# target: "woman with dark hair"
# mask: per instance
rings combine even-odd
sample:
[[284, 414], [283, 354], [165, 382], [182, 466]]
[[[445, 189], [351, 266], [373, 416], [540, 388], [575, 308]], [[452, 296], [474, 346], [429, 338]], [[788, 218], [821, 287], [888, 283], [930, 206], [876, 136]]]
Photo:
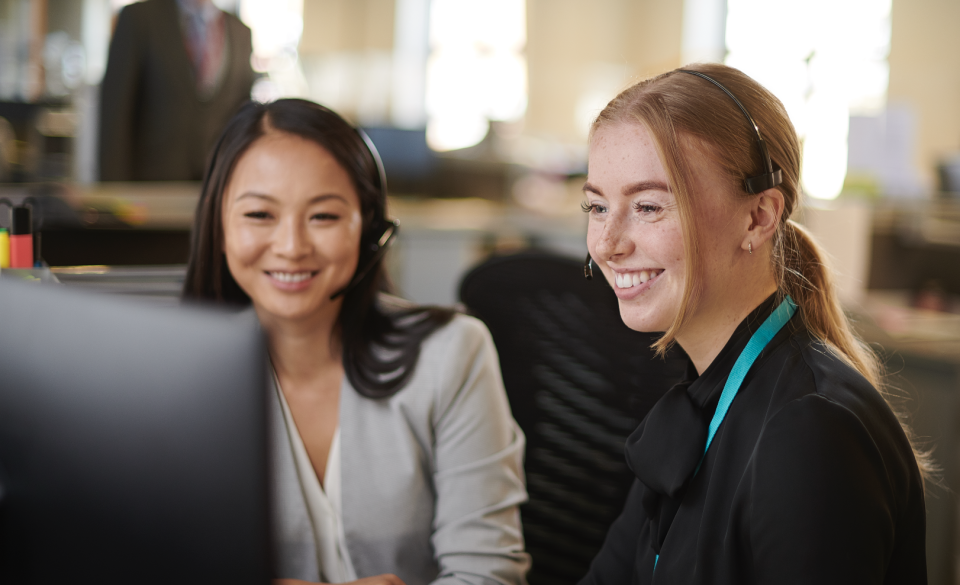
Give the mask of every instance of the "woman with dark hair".
[[329, 109], [307, 101], [293, 99], [246, 106], [229, 122], [208, 164], [197, 212], [184, 298], [253, 306], [266, 333], [275, 382], [273, 468], [274, 524], [278, 578], [309, 581], [383, 583], [523, 583], [529, 560], [523, 549], [517, 506], [526, 499], [522, 472], [523, 436], [510, 415], [491, 338], [479, 321], [444, 309], [417, 307], [389, 295], [382, 257], [398, 226], [385, 215], [385, 181], [376, 152], [365, 136]]
[[914, 584], [926, 582], [923, 469], [932, 469], [928, 456], [913, 451], [907, 430], [885, 400], [879, 360], [855, 334], [838, 301], [825, 255], [806, 230], [789, 219], [800, 204], [800, 143], [781, 101], [739, 70], [717, 64], [688, 66], [642, 82], [623, 91], [600, 114], [592, 126], [584, 207], [589, 214], [587, 273], [597, 266], [617, 295], [623, 320], [633, 330], [665, 332], [654, 347], [662, 351], [676, 341], [691, 359], [687, 379], [664, 394], [627, 442], [626, 458], [637, 478], [623, 510], [581, 584], [673, 583], [696, 584]]

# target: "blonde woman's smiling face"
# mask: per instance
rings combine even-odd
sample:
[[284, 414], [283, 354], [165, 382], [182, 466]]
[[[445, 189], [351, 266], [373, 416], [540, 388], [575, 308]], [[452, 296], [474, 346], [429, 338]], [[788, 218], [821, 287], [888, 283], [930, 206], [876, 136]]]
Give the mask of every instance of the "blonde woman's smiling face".
[[683, 234], [676, 199], [670, 190], [668, 178], [648, 131], [640, 124], [612, 124], [599, 127], [594, 133], [590, 144], [587, 182], [584, 187], [585, 203], [589, 214], [587, 243], [590, 254], [619, 299], [621, 318], [633, 330], [653, 332], [668, 330], [679, 310], [685, 283], [685, 256]]
[[638, 331], [656, 332], [668, 330], [681, 310], [689, 271], [697, 280], [695, 305], [684, 309], [687, 316], [678, 337], [695, 334], [708, 324], [723, 321], [738, 312], [747, 287], [758, 287], [759, 274], [769, 272], [769, 260], [746, 251], [757, 212], [750, 212], [757, 198], [737, 197], [712, 155], [711, 148], [681, 136], [680, 145], [688, 170], [687, 188], [691, 211], [691, 236], [696, 240], [697, 266], [690, 270], [680, 207], [650, 132], [639, 123], [614, 123], [597, 128], [590, 143], [588, 180], [584, 187], [585, 203], [589, 211], [588, 250], [616, 293], [624, 323]]

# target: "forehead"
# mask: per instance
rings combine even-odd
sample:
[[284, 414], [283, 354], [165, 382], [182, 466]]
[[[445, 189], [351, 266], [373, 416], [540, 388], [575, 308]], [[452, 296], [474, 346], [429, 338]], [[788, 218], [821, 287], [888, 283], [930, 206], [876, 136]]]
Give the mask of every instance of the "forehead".
[[588, 179], [590, 183], [600, 186], [604, 189], [617, 189], [624, 184], [642, 181], [655, 181], [668, 184], [668, 178], [653, 139], [646, 127], [638, 123], [616, 123], [602, 126], [596, 129], [591, 138], [588, 157]]
[[255, 191], [285, 200], [331, 193], [340, 195], [359, 205], [359, 199], [349, 173], [327, 149], [311, 140], [285, 132], [271, 131], [253, 142], [236, 163], [227, 188], [227, 197], [234, 197], [248, 191]]

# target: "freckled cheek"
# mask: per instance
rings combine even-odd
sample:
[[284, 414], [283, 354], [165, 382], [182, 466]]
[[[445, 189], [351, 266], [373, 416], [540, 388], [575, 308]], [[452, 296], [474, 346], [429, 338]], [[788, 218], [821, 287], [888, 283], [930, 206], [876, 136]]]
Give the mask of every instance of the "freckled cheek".
[[657, 258], [663, 263], [663, 268], [670, 270], [675, 273], [675, 276], [682, 276], [685, 262], [685, 249], [682, 234], [680, 230], [673, 226], [658, 227], [656, 237]]

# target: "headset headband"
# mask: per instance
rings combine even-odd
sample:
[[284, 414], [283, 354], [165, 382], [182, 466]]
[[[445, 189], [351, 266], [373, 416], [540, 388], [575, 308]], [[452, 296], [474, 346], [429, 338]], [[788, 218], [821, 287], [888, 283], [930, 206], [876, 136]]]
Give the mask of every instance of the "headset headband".
[[782, 171], [778, 168], [774, 168], [765, 143], [755, 122], [743, 104], [729, 90], [716, 80], [698, 71], [680, 69], [679, 71], [699, 77], [712, 83], [734, 101], [741, 111], [754, 131], [764, 167], [764, 173], [753, 177], [744, 178], [745, 190], [751, 194], [756, 194], [781, 184], [782, 180]]
[[380, 183], [379, 187], [385, 200], [386, 197], [387, 190], [385, 169], [381, 158], [378, 151], [373, 142], [369, 137], [367, 133], [363, 131], [360, 127], [356, 127], [355, 130], [365, 144], [374, 161], [377, 168]]
[[[368, 246], [373, 255], [364, 267], [358, 267], [351, 281], [331, 296], [330, 301], [345, 294], [359, 284], [383, 258], [387, 250], [398, 234], [400, 221], [387, 219], [384, 215], [385, 230], [377, 241]], [[369, 136], [360, 128], [356, 127], [356, 131], [365, 144], [374, 161], [378, 171], [381, 195], [386, 206], [386, 176], [385, 169], [378, 151]]]

